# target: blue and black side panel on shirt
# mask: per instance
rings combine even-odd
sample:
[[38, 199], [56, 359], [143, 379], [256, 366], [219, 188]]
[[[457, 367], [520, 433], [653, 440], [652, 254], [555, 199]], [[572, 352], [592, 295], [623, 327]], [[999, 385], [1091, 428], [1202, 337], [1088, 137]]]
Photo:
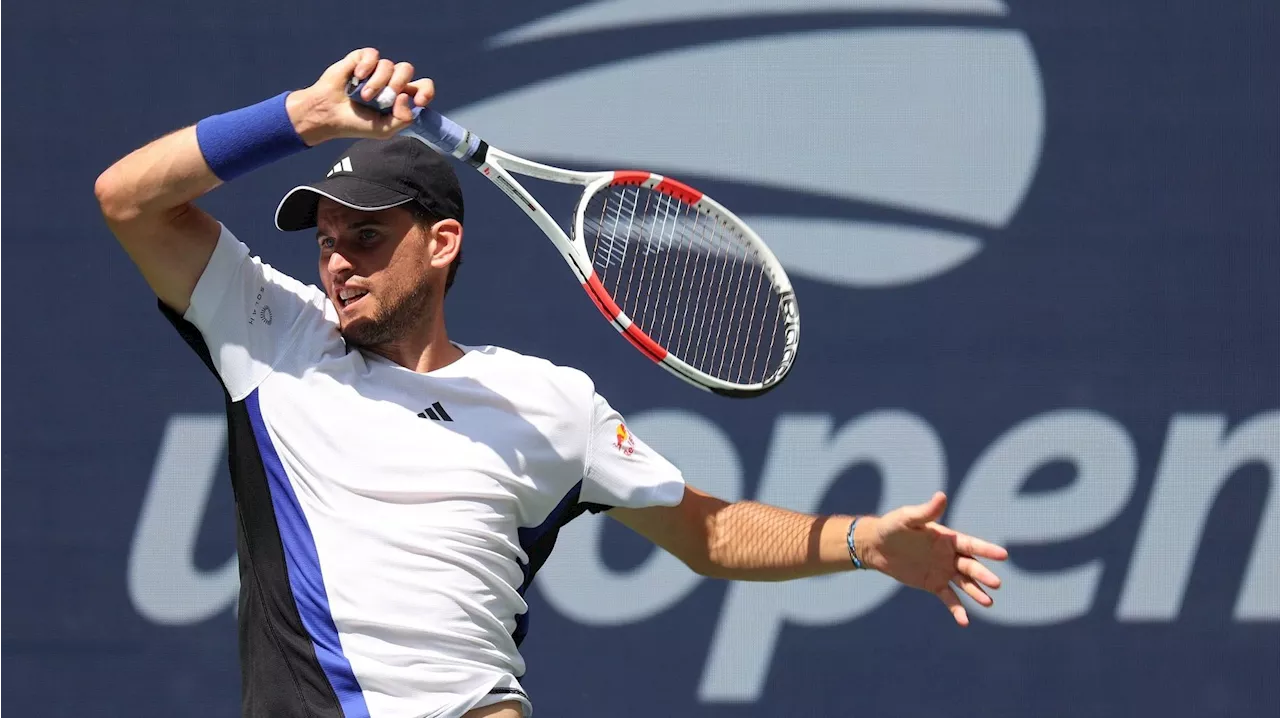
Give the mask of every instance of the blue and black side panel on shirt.
[[[311, 636], [306, 632], [289, 579], [286, 559], [260, 447], [245, 402], [232, 402], [223, 387], [228, 420], [229, 466], [236, 507], [240, 587], [238, 621], [242, 687], [242, 715], [246, 718], [355, 718], [347, 715], [317, 656]], [[158, 303], [163, 314], [209, 369], [217, 376], [208, 347], [198, 329], [162, 302]]]
[[[545, 563], [549, 557], [562, 527], [586, 511], [598, 513], [615, 507], [602, 504], [579, 501], [582, 485], [581, 479], [562, 499], [539, 526], [518, 529], [519, 541], [529, 560], [522, 568], [524, 578], [519, 590], [520, 595], [524, 596], [536, 573]], [[517, 646], [521, 644], [528, 630], [528, 612], [516, 616], [516, 628], [512, 634]]]

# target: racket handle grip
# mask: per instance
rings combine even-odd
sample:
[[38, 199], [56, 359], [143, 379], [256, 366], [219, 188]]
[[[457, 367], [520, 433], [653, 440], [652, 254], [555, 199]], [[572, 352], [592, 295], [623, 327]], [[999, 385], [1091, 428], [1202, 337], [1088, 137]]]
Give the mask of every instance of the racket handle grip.
[[[428, 107], [412, 107], [415, 119], [411, 125], [400, 133], [415, 137], [439, 152], [466, 161], [471, 161], [482, 145], [480, 138], [438, 112]], [[348, 83], [347, 94], [355, 102], [384, 114], [390, 114], [397, 94], [389, 88], [385, 88], [374, 99], [366, 100], [359, 94], [367, 82], [353, 78]]]

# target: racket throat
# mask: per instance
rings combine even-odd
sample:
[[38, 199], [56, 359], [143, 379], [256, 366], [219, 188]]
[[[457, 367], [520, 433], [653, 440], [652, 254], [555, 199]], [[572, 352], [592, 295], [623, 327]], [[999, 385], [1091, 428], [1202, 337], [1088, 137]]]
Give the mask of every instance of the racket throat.
[[638, 327], [622, 312], [593, 271], [587, 278], [583, 285], [589, 296], [600, 311], [610, 322], [637, 350], [657, 363], [662, 363], [669, 353]]

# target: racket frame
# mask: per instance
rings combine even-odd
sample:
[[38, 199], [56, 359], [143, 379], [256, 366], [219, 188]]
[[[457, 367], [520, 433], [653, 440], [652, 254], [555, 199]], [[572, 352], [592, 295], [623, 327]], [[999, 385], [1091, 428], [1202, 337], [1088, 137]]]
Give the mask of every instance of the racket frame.
[[[578, 265], [576, 273], [580, 275], [585, 271], [588, 275], [583, 282], [584, 288], [610, 323], [641, 352], [680, 378], [703, 389], [727, 396], [757, 396], [774, 387], [787, 375], [794, 360], [799, 338], [799, 315], [792, 286], [780, 263], [759, 236], [744, 222], [718, 202], [684, 183], [653, 172], [620, 170], [606, 173], [607, 177], [596, 179], [589, 184], [580, 199], [574, 214], [574, 243]], [[778, 296], [780, 317], [784, 321], [783, 352], [778, 369], [760, 382], [749, 384], [729, 382], [697, 369], [654, 341], [619, 308], [594, 271], [594, 267], [586, 251], [584, 226], [586, 208], [594, 195], [615, 184], [640, 186], [674, 197], [737, 232], [744, 238], [770, 281], [774, 293]]]

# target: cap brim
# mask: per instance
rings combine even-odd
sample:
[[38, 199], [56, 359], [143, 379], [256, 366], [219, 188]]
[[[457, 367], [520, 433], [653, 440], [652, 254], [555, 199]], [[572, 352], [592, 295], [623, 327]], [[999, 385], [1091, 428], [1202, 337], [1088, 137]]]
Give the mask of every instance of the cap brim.
[[278, 206], [275, 221], [277, 228], [283, 231], [295, 231], [315, 227], [318, 203], [322, 197], [351, 208], [363, 211], [377, 211], [401, 205], [413, 201], [413, 197], [357, 177], [339, 175], [315, 184], [295, 187], [286, 194]]

